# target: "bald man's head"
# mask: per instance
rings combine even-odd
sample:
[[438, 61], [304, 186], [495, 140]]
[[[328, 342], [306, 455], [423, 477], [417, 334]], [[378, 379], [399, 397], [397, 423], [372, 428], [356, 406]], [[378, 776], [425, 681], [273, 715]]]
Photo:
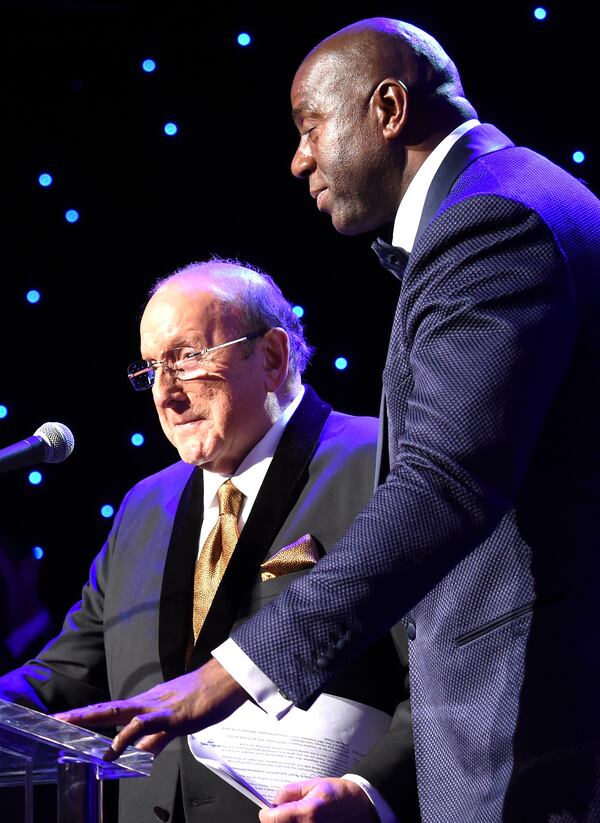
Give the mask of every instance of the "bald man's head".
[[335, 60], [339, 74], [354, 85], [359, 83], [362, 90], [367, 90], [386, 77], [393, 77], [402, 81], [409, 93], [409, 101], [417, 103], [420, 114], [429, 104], [441, 118], [445, 110], [450, 120], [460, 122], [476, 116], [475, 110], [465, 98], [461, 80], [456, 66], [438, 42], [426, 32], [408, 23], [388, 18], [371, 18], [356, 22], [325, 39], [307, 55], [304, 64], [329, 57]]
[[336, 230], [346, 234], [354, 234], [377, 229], [393, 220], [399, 201], [415, 173], [435, 146], [457, 125], [477, 115], [465, 97], [456, 67], [438, 43], [427, 33], [407, 23], [386, 18], [372, 18], [352, 24], [324, 40], [309, 53], [296, 73], [291, 92], [293, 116], [301, 135], [300, 144], [292, 162], [292, 173], [309, 180], [310, 190], [320, 210], [329, 213]]

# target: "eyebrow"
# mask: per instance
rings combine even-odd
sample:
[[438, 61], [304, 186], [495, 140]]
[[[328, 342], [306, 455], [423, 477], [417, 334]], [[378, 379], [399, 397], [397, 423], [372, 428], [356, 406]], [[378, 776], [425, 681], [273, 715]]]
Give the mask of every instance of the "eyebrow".
[[317, 117], [321, 116], [319, 112], [313, 106], [308, 103], [303, 102], [292, 110], [292, 119], [297, 125], [299, 121], [306, 117]]

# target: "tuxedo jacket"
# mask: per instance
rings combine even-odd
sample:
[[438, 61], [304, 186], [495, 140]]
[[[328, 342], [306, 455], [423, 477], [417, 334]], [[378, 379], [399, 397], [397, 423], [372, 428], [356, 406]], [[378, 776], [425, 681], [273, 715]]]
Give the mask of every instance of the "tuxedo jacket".
[[[81, 601], [68, 614], [61, 634], [33, 661], [0, 679], [0, 696], [51, 712], [99, 701], [128, 698], [160, 682], [183, 674], [191, 627], [193, 579], [203, 510], [203, 471], [180, 462], [137, 484], [124, 499], [104, 548], [94, 561]], [[261, 582], [259, 563], [283, 547], [309, 532], [323, 551], [327, 551], [373, 493], [377, 421], [335, 413], [307, 386], [304, 398], [286, 428], [195, 645], [188, 668], [195, 668], [210, 658], [210, 651], [227, 638], [229, 631], [283, 589], [299, 572]], [[153, 823], [171, 818], [179, 776], [187, 821], [256, 822], [259, 808], [194, 760], [185, 738], [173, 741], [154, 762], [151, 778], [123, 780], [119, 786], [120, 823]], [[331, 692], [366, 702], [393, 714], [406, 672], [388, 635], [368, 652], [362, 665], [332, 684]], [[401, 738], [401, 747], [379, 745], [365, 766], [381, 775], [384, 786], [392, 773], [402, 773], [410, 822], [416, 820], [416, 780], [407, 700], [398, 707], [395, 728], [389, 740]]]
[[[403, 615], [409, 639], [411, 692], [420, 801], [424, 823], [584, 823], [600, 820], [600, 581], [600, 442], [596, 396], [600, 378], [600, 206], [583, 184], [545, 158], [515, 145], [492, 126], [482, 124], [463, 136], [450, 151], [432, 183], [415, 247], [403, 264], [401, 251], [381, 242], [374, 244], [383, 265], [399, 278], [399, 296], [383, 378], [389, 443], [389, 473], [342, 539], [312, 571], [234, 633], [235, 642], [299, 705], [308, 705], [329, 678]], [[367, 558], [359, 581], [352, 572], [361, 557]], [[350, 641], [337, 651], [336, 638], [350, 635]]]

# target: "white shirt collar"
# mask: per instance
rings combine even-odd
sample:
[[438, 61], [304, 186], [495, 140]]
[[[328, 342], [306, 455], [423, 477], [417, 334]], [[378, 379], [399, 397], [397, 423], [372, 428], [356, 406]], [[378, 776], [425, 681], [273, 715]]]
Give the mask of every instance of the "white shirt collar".
[[459, 138], [476, 126], [481, 124], [478, 119], [471, 119], [461, 124], [441, 141], [422, 164], [409, 185], [401, 201], [395, 217], [392, 240], [392, 245], [404, 249], [408, 254], [412, 251], [428, 191], [435, 175], [449, 151]]
[[247, 455], [233, 475], [223, 475], [204, 470], [204, 511], [217, 504], [216, 493], [221, 484], [231, 477], [234, 484], [246, 496], [240, 517], [240, 525], [244, 524], [260, 489], [282, 435], [289, 421], [301, 402], [304, 392], [303, 385], [298, 394], [260, 440]]

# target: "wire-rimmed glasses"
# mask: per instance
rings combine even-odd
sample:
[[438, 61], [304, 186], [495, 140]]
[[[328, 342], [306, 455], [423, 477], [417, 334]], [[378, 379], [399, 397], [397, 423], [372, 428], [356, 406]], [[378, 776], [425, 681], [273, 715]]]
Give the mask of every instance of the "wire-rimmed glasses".
[[265, 329], [211, 347], [189, 352], [183, 355], [176, 353], [184, 351], [186, 347], [173, 350], [168, 356], [161, 360], [150, 360], [144, 359], [133, 362], [128, 366], [127, 375], [135, 391], [143, 391], [151, 388], [155, 381], [156, 369], [161, 368], [177, 380], [183, 381], [196, 379], [206, 371], [206, 362], [212, 353], [218, 350], [259, 337], [265, 334], [267, 330]]

